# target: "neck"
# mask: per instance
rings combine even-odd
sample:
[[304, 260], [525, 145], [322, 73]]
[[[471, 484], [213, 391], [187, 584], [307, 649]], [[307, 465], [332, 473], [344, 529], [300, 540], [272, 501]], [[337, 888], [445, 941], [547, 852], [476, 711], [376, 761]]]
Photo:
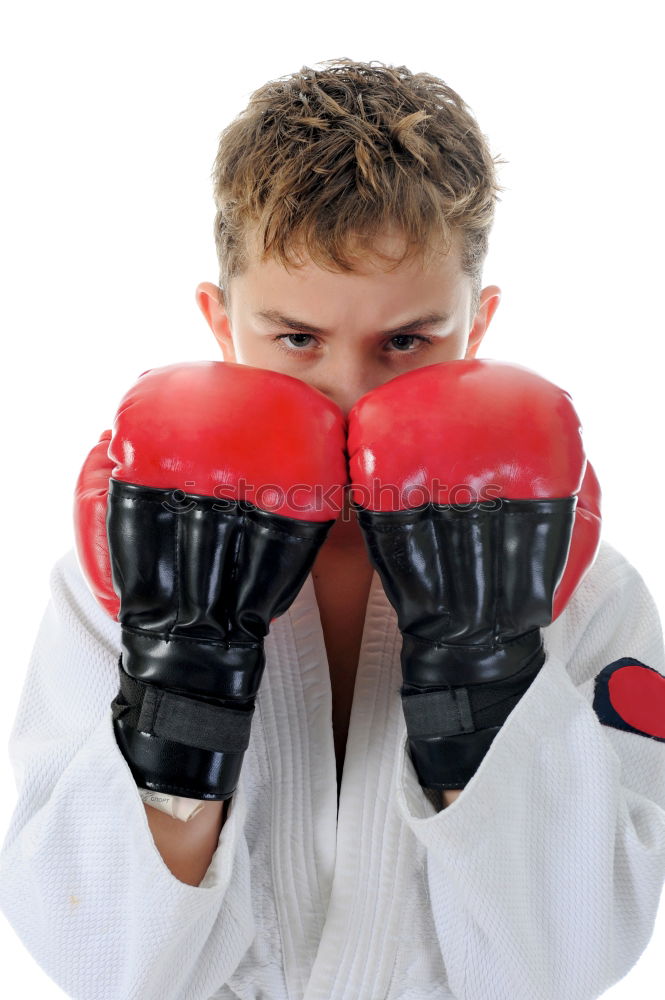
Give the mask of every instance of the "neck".
[[330, 530], [316, 557], [312, 570], [318, 603], [331, 603], [338, 606], [350, 602], [359, 601], [364, 610], [373, 573], [373, 567], [370, 561], [363, 535], [354, 510], [342, 511]]
[[331, 528], [324, 543], [318, 553], [313, 567], [315, 578], [335, 578], [338, 572], [345, 574], [351, 572], [355, 579], [370, 579], [373, 571], [369, 558], [363, 535], [354, 511], [345, 507]]
[[333, 552], [350, 555], [354, 554], [367, 557], [365, 542], [354, 510], [349, 505], [346, 499], [343, 508], [329, 532], [323, 547], [331, 553]]

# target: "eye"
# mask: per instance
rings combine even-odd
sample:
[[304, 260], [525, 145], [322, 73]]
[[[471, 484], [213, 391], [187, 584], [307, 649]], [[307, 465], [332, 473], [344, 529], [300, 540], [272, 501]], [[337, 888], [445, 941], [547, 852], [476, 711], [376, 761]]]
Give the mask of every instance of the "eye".
[[302, 352], [311, 346], [310, 341], [313, 339], [311, 334], [303, 333], [291, 333], [287, 334], [278, 335], [274, 338], [277, 342], [279, 347], [285, 350], [293, 353]]
[[413, 350], [418, 348], [417, 342], [425, 344], [431, 343], [430, 338], [425, 337], [413, 334], [402, 334], [392, 337], [389, 343], [395, 347], [398, 352], [404, 353], [408, 353]]

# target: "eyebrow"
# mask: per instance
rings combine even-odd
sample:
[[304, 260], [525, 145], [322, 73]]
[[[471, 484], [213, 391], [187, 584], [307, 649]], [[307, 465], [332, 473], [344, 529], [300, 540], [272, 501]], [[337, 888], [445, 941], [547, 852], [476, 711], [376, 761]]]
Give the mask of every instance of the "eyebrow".
[[[329, 335], [330, 331], [320, 328], [283, 314], [276, 310], [269, 309], [255, 313], [256, 318], [294, 330], [325, 336]], [[380, 335], [384, 336], [388, 335], [393, 336], [406, 333], [412, 330], [432, 327], [447, 322], [450, 317], [450, 313], [429, 313], [391, 329], [380, 331]]]

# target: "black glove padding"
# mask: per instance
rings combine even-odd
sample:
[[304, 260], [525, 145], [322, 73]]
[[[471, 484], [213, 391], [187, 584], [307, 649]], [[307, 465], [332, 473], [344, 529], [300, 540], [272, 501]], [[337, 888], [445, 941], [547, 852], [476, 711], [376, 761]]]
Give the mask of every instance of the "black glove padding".
[[268, 513], [249, 503], [182, 493], [151, 488], [110, 480], [107, 526], [114, 589], [120, 598], [119, 620], [123, 628], [119, 694], [112, 704], [115, 737], [139, 787], [198, 799], [225, 800], [235, 792], [248, 743], [255, 700], [265, 666], [264, 641], [272, 619], [283, 613], [295, 599], [334, 520], [315, 522]]

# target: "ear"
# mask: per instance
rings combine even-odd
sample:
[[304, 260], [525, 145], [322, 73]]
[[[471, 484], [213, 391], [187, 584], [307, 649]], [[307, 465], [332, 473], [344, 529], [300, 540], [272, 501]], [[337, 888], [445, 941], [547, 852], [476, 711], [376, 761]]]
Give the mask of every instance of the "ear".
[[479, 307], [473, 322], [469, 336], [465, 358], [475, 358], [476, 354], [494, 314], [499, 304], [501, 296], [501, 288], [492, 285], [485, 288], [481, 291]]
[[198, 305], [213, 333], [220, 347], [225, 361], [230, 362], [236, 362], [235, 352], [228, 314], [224, 305], [219, 303], [223, 294], [218, 286], [210, 282], [203, 282], [197, 286], [195, 296]]

